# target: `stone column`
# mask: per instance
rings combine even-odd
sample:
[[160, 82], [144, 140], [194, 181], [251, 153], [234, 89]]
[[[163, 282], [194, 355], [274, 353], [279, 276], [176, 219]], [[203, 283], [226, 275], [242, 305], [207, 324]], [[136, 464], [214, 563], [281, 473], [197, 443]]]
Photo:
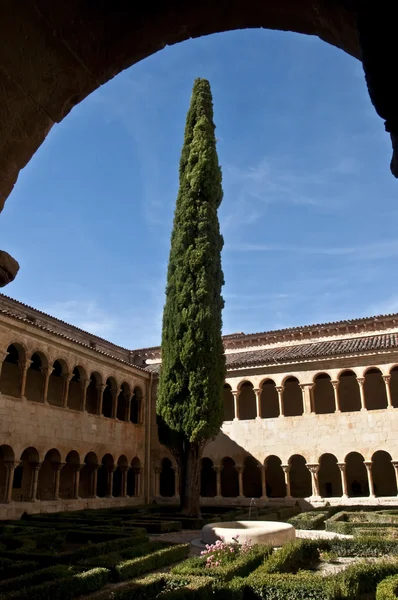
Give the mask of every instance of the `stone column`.
[[141, 399], [140, 405], [139, 406], [138, 419], [138, 423], [139, 425], [143, 425], [145, 422], [145, 414], [146, 412], [144, 407], [146, 406], [146, 401], [147, 401], [145, 396], [144, 395]]
[[88, 388], [90, 384], [90, 378], [87, 378], [81, 382], [82, 394], [80, 407], [82, 412], [86, 411], [87, 391]]
[[66, 463], [57, 463], [53, 465], [54, 473], [54, 478], [53, 499], [55, 500], [59, 500], [60, 498], [59, 494], [60, 480], [60, 476], [62, 468], [64, 467]]
[[342, 489], [344, 499], [348, 496], [347, 480], [346, 475], [346, 463], [344, 462], [342, 463], [337, 463], [341, 473]]
[[93, 465], [93, 467], [91, 475], [91, 492], [90, 497], [92, 498], [96, 498], [97, 496], [97, 487], [98, 471], [100, 467], [100, 465]]
[[12, 495], [14, 475], [14, 472], [17, 465], [16, 463], [9, 461], [5, 461], [6, 473], [6, 482], [5, 491], [4, 495], [3, 502], [8, 503], [12, 502]]
[[130, 419], [129, 420], [130, 415], [130, 412], [131, 396], [126, 396], [126, 404], [125, 419], [124, 419], [127, 423]]
[[315, 497], [320, 497], [320, 491], [319, 486], [318, 473], [320, 465], [317, 463], [313, 463], [315, 464], [308, 464], [306, 465], [311, 474], [312, 490], [312, 496]]
[[63, 397], [62, 405], [66, 408], [67, 406], [68, 397], [69, 387], [70, 382], [73, 377], [73, 373], [69, 373], [64, 376], [64, 380]]
[[39, 474], [40, 469], [42, 465], [42, 463], [39, 463], [32, 465], [32, 476], [31, 481], [30, 496], [29, 500], [33, 502], [36, 501], [37, 497], [38, 480]]
[[79, 495], [80, 477], [80, 472], [84, 465], [79, 464], [75, 464], [77, 465], [74, 465], [75, 472], [74, 470], [73, 491], [73, 499], [79, 499]]
[[333, 385], [335, 404], [335, 411], [336, 413], [340, 413], [341, 411], [340, 407], [339, 390], [339, 381], [337, 380], [333, 380], [332, 382], [331, 380], [332, 387]]
[[97, 415], [102, 415], [103, 395], [106, 385], [104, 384], [98, 384], [97, 387], [98, 398], [97, 399]]
[[44, 377], [45, 375], [43, 394], [43, 400], [44, 404], [48, 404], [48, 398], [47, 400], [48, 395], [48, 391], [49, 383], [50, 376], [53, 370], [52, 366], [47, 368], [43, 369]]
[[30, 366], [32, 361], [28, 359], [27, 361], [22, 364], [21, 365], [22, 374], [21, 375], [21, 399], [25, 397], [25, 390], [26, 386], [27, 372]]
[[156, 466], [154, 470], [155, 472], [155, 497], [159, 497], [160, 495], [160, 476], [161, 470], [162, 470], [160, 466]]
[[369, 494], [370, 498], [375, 496], [373, 480], [372, 473], [372, 461], [364, 461], [365, 467], [366, 467], [368, 480]]
[[281, 386], [276, 386], [276, 388], [275, 388], [278, 394], [279, 412], [279, 417], [283, 417], [284, 416], [283, 397], [283, 387]]
[[364, 386], [365, 378], [363, 377], [361, 378], [357, 378], [357, 381], [359, 386], [361, 405], [361, 409], [362, 411], [367, 410], [366, 407], [365, 399]]
[[179, 475], [179, 471], [177, 467], [172, 467], [173, 472], [174, 470], [175, 476], [175, 485], [174, 496], [179, 496], [180, 494], [180, 488]]
[[256, 417], [257, 419], [261, 419], [262, 418], [261, 403], [261, 399], [262, 389], [256, 388], [253, 390], [256, 396]]
[[116, 469], [116, 466], [112, 466], [108, 468], [107, 481], [107, 490], [106, 497], [110, 498], [112, 497], [113, 487], [113, 479], [114, 473]]
[[217, 499], [222, 497], [221, 490], [221, 477], [222, 465], [213, 465], [213, 470], [215, 471], [216, 475], [216, 495]]
[[310, 414], [313, 412], [312, 395], [312, 390], [315, 384], [311, 383], [307, 383], [305, 384], [301, 384], [300, 387], [302, 391], [303, 399], [303, 410], [304, 414]]
[[290, 465], [281, 465], [285, 475], [286, 497], [290, 498], [291, 496], [290, 476]]
[[239, 494], [239, 498], [244, 497], [243, 490], [243, 474], [244, 466], [240, 464], [236, 464], [235, 467], [238, 473]]
[[113, 396], [112, 401], [112, 409], [111, 418], [116, 419], [117, 411], [118, 396], [121, 391], [121, 389], [116, 389]]
[[128, 466], [122, 466], [124, 467], [120, 467], [122, 475], [121, 482], [121, 497], [127, 497], [127, 482]]
[[386, 390], [387, 402], [388, 406], [387, 407], [388, 409], [392, 409], [393, 407], [391, 393], [390, 384], [391, 376], [389, 375], [385, 376], [383, 376], [383, 379], [385, 383]]
[[234, 399], [234, 420], [239, 420], [239, 391], [237, 390], [232, 391], [232, 392]]
[[266, 484], [266, 469], [265, 465], [261, 464], [259, 464], [258, 467], [260, 469], [261, 475], [261, 481], [262, 493], [261, 495], [262, 499], [266, 499], [267, 497]]
[[397, 487], [397, 496], [398, 494], [398, 461], [392, 461], [392, 464], [395, 470], [395, 474]]

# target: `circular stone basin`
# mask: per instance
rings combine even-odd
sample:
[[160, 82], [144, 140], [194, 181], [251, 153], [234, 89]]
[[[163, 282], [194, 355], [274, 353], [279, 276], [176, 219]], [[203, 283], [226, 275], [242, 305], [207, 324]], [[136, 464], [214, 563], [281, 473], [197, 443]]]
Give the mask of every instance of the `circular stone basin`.
[[212, 544], [221, 539], [228, 543], [233, 542], [238, 535], [238, 542], [243, 543], [250, 540], [254, 544], [262, 543], [263, 544], [268, 544], [274, 547], [280, 546], [289, 541], [294, 540], [296, 536], [295, 529], [292, 525], [285, 523], [266, 521], [238, 521], [234, 522], [226, 522], [212, 523], [205, 525], [202, 529], [202, 539], [205, 544]]

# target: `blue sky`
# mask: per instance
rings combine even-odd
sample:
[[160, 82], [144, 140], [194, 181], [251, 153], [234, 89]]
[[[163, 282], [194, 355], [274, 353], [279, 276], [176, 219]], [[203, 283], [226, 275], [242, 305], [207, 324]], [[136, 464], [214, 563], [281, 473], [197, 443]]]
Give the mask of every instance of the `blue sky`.
[[257, 331], [398, 311], [398, 282], [395, 277], [398, 254], [398, 184], [389, 173], [390, 143], [368, 97], [360, 63], [315, 38], [285, 33], [256, 30], [232, 32], [193, 40], [166, 49], [125, 71], [78, 105], [62, 123], [54, 127], [34, 157], [21, 174], [0, 218], [1, 246], [19, 260], [22, 269], [14, 282], [2, 291], [11, 296], [126, 347], [134, 348], [159, 344], [169, 242], [178, 183], [178, 163], [193, 80], [198, 76], [210, 79], [213, 93], [219, 156], [223, 171], [224, 198], [219, 215], [225, 242], [223, 261], [226, 283], [225, 288], [224, 333]]

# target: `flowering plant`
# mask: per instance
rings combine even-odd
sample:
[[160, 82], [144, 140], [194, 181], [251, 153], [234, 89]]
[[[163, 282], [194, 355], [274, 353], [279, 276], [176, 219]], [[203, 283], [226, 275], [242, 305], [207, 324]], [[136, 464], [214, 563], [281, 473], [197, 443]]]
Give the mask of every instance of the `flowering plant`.
[[206, 545], [206, 550], [201, 552], [201, 556], [206, 559], [206, 568], [212, 568], [222, 566], [235, 560], [243, 554], [247, 554], [252, 548], [251, 540], [246, 541], [240, 545], [238, 541], [239, 535], [236, 535], [231, 543], [225, 543], [224, 537], [210, 545]]

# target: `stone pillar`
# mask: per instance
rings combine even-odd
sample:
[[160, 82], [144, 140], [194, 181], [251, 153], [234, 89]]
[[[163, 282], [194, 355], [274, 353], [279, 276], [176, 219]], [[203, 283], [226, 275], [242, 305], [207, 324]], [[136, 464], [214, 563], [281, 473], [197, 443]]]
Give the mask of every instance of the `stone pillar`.
[[337, 463], [341, 473], [342, 489], [344, 499], [348, 496], [347, 480], [346, 475], [346, 463], [344, 462], [342, 463]]
[[117, 411], [118, 396], [121, 391], [121, 389], [116, 389], [113, 396], [112, 401], [112, 409], [111, 418], [116, 419]]
[[97, 387], [98, 398], [97, 399], [97, 415], [102, 415], [103, 395], [106, 385], [104, 384], [98, 384]]
[[59, 500], [60, 498], [59, 494], [60, 480], [60, 476], [62, 468], [64, 467], [66, 463], [57, 463], [53, 465], [54, 473], [54, 478], [53, 499], [55, 500]]
[[121, 482], [121, 497], [127, 497], [127, 482], [128, 466], [122, 466], [124, 467], [120, 467], [122, 475]]
[[234, 420], [239, 420], [239, 391], [237, 390], [232, 391], [232, 392], [234, 399]]
[[281, 465], [285, 475], [286, 496], [286, 497], [290, 498], [291, 496], [290, 476], [290, 465]]
[[387, 407], [388, 409], [392, 409], [393, 407], [391, 393], [390, 384], [391, 376], [389, 375], [385, 376], [383, 376], [383, 379], [385, 383], [386, 390], [387, 402], [388, 406]]
[[38, 480], [39, 474], [40, 469], [42, 465], [42, 463], [39, 463], [32, 465], [32, 474], [30, 490], [30, 495], [29, 500], [33, 502], [36, 501], [37, 497]]
[[175, 491], [174, 495], [177, 496], [181, 495], [180, 494], [180, 488], [179, 475], [179, 471], [177, 467], [172, 467], [173, 472], [174, 470], [175, 476]]
[[392, 461], [392, 464], [395, 470], [395, 474], [397, 487], [397, 496], [398, 494], [398, 461]]
[[5, 491], [4, 495], [3, 502], [8, 503], [12, 502], [12, 495], [14, 475], [14, 472], [17, 465], [16, 463], [9, 461], [5, 461], [6, 473], [6, 482]]
[[26, 386], [27, 372], [30, 366], [32, 361], [28, 359], [25, 363], [21, 364], [21, 368], [22, 372], [21, 377], [21, 399], [25, 397], [25, 390]]
[[368, 480], [369, 494], [370, 498], [375, 496], [373, 480], [372, 473], [372, 461], [364, 461], [365, 467], [366, 467]]
[[144, 408], [146, 405], [146, 401], [147, 401], [145, 396], [143, 396], [139, 405], [138, 419], [138, 423], [139, 425], [143, 425], [145, 422], [145, 414], [146, 412]]
[[244, 466], [240, 464], [236, 464], [235, 467], [238, 473], [239, 494], [239, 497], [244, 497], [243, 490], [243, 474]]
[[300, 387], [302, 391], [303, 399], [303, 404], [304, 414], [310, 414], [313, 412], [312, 393], [312, 392], [314, 385], [313, 383], [308, 383], [306, 384], [301, 384]]
[[97, 487], [98, 471], [100, 467], [100, 465], [93, 465], [93, 467], [91, 475], [91, 492], [90, 497], [92, 498], [96, 498], [97, 496]]
[[106, 497], [110, 498], [112, 497], [113, 487], [113, 479], [114, 471], [116, 470], [116, 466], [112, 466], [108, 468], [107, 481], [107, 490]]
[[315, 464], [308, 464], [306, 465], [311, 474], [312, 490], [312, 496], [315, 497], [320, 497], [320, 491], [319, 486], [318, 473], [320, 465], [317, 463], [313, 463]]
[[80, 472], [84, 465], [79, 464], [75, 464], [77, 465], [74, 465], [74, 469], [73, 492], [73, 499], [79, 499], [79, 495], [80, 477]]
[[68, 399], [69, 387], [70, 382], [73, 377], [73, 373], [69, 373], [64, 376], [64, 380], [63, 397], [62, 405], [66, 408]]
[[130, 410], [131, 398], [130, 396], [126, 396], [126, 406], [125, 419], [124, 419], [127, 423], [130, 419], [129, 420], [130, 415]]
[[261, 403], [261, 399], [262, 389], [256, 388], [253, 390], [256, 396], [256, 417], [257, 419], [261, 419], [262, 418]]
[[221, 488], [221, 477], [222, 465], [213, 465], [213, 468], [216, 473], [216, 495], [217, 499], [222, 497]]
[[336, 413], [340, 413], [341, 411], [340, 407], [339, 390], [339, 381], [337, 380], [333, 380], [332, 382], [331, 380], [332, 387], [333, 385], [335, 404], [335, 411]]
[[284, 416], [283, 397], [283, 387], [281, 386], [276, 386], [276, 388], [275, 388], [278, 394], [279, 412], [279, 417], [283, 417]]
[[48, 404], [48, 398], [47, 400], [48, 395], [48, 391], [49, 383], [50, 376], [53, 370], [52, 366], [47, 368], [43, 369], [43, 372], [45, 376], [43, 392], [43, 400], [44, 404]]
[[357, 381], [359, 386], [361, 405], [361, 409], [362, 411], [367, 410], [366, 407], [365, 399], [364, 386], [365, 378], [363, 377], [361, 378], [357, 378]]
[[261, 495], [262, 499], [266, 499], [267, 497], [266, 484], [266, 469], [265, 465], [261, 464], [259, 464], [258, 467], [260, 469], [261, 475], [261, 481], [262, 493]]
[[160, 476], [161, 470], [162, 470], [160, 466], [156, 466], [154, 470], [155, 472], [155, 497], [159, 497], [160, 495]]
[[89, 377], [81, 382], [82, 394], [80, 405], [81, 412], [85, 412], [86, 410], [87, 390], [89, 386], [91, 381]]

